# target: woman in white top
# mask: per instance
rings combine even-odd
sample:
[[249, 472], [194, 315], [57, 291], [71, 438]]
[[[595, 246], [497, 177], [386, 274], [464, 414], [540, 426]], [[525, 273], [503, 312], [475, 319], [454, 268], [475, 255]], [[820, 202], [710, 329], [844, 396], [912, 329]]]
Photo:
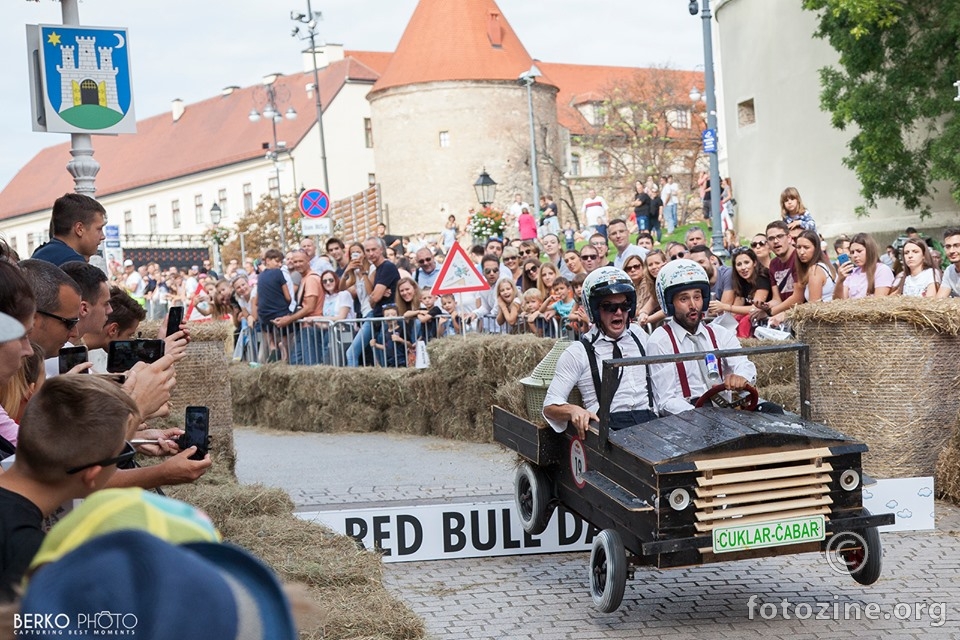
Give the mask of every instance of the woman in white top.
[[[796, 238], [797, 270], [797, 277], [792, 294], [780, 303], [772, 305], [765, 309], [770, 316], [770, 325], [779, 326], [784, 320], [786, 310], [805, 302], [828, 302], [833, 299], [836, 285], [836, 273], [828, 257], [823, 251], [818, 233], [811, 230], [805, 230]], [[773, 282], [774, 298], [779, 296], [776, 283]]]
[[373, 285], [372, 273], [376, 270], [365, 257], [362, 244], [355, 242], [349, 246], [349, 255], [351, 260], [345, 268], [340, 281], [340, 290], [349, 292], [360, 304], [360, 316], [365, 317], [373, 310], [369, 298]]
[[931, 253], [922, 239], [911, 238], [906, 241], [902, 248], [902, 261], [905, 267], [894, 286], [893, 295], [900, 295], [916, 297], [935, 297], [939, 286], [939, 275]]
[[840, 266], [837, 271], [835, 298], [842, 299], [856, 299], [873, 296], [879, 297], [889, 295], [894, 281], [893, 271], [879, 260], [879, 250], [875, 241], [868, 234], [858, 233], [851, 239], [849, 251], [850, 261]]

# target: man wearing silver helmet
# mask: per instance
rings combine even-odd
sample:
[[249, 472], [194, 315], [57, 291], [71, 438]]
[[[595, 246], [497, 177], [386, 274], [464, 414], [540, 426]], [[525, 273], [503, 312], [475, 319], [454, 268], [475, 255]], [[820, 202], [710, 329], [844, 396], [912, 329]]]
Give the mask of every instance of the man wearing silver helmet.
[[[646, 354], [647, 335], [631, 322], [636, 312], [636, 290], [626, 273], [614, 267], [603, 267], [590, 273], [584, 282], [581, 295], [583, 307], [594, 326], [581, 340], [570, 345], [561, 355], [544, 401], [543, 416], [555, 431], [562, 434], [571, 422], [581, 439], [585, 436], [589, 421], [598, 421], [601, 361], [619, 358], [639, 357]], [[647, 366], [638, 365], [620, 368], [610, 409], [610, 428], [620, 429], [654, 419], [653, 398]], [[584, 407], [568, 403], [568, 397], [574, 386], [578, 387], [582, 396]]]
[[[701, 319], [708, 308], [710, 297], [710, 285], [708, 275], [698, 263], [686, 259], [678, 259], [665, 264], [657, 276], [656, 292], [660, 305], [666, 316], [666, 322], [651, 334], [649, 342], [649, 355], [658, 355], [716, 351], [742, 348], [735, 334], [722, 326], [704, 324]], [[661, 415], [674, 414], [693, 408], [693, 403], [708, 390], [721, 382], [728, 391], [741, 391], [756, 383], [756, 367], [746, 356], [733, 356], [716, 361], [717, 370], [711, 372], [704, 360], [690, 360], [682, 362], [651, 365], [655, 406]]]

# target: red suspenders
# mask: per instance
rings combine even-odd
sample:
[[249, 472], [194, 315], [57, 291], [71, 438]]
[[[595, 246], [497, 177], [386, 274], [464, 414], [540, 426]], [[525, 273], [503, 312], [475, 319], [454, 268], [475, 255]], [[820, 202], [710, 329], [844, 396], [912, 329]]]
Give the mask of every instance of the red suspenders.
[[[684, 362], [680, 361], [676, 362], [677, 369], [682, 391], [684, 398], [691, 398], [691, 392], [685, 370]], [[680, 354], [678, 343], [668, 322], [662, 325], [671, 341], [675, 354]], [[718, 345], [714, 331], [709, 325], [704, 325], [710, 338], [714, 348], [718, 350]], [[722, 360], [718, 360], [718, 368], [721, 379], [723, 378], [723, 367]]]

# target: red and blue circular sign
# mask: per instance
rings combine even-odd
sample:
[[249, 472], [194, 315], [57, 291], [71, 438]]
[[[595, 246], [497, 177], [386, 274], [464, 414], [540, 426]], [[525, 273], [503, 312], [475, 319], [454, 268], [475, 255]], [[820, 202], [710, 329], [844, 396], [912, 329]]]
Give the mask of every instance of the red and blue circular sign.
[[324, 191], [317, 189], [310, 189], [301, 193], [298, 202], [300, 212], [305, 216], [311, 218], [322, 218], [327, 214], [330, 208], [330, 201], [328, 196]]

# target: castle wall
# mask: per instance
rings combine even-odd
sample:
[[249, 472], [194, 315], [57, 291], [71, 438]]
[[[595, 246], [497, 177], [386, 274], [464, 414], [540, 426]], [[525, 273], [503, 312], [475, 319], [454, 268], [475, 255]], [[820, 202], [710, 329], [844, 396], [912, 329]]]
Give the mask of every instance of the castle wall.
[[[464, 224], [467, 208], [479, 206], [473, 185], [484, 168], [498, 184], [495, 206], [505, 209], [513, 200], [513, 193], [521, 192], [528, 203], [532, 198], [532, 181], [529, 163], [530, 148], [527, 88], [514, 82], [447, 81], [391, 88], [369, 97], [374, 129], [374, 154], [391, 233], [439, 232], [450, 213], [456, 214], [460, 223]], [[547, 139], [554, 157], [562, 158], [556, 115], [556, 88], [541, 84], [533, 84], [534, 109], [538, 140], [538, 156], [542, 154], [543, 128], [548, 132]], [[541, 193], [546, 193], [550, 186], [550, 169], [542, 160], [538, 165]], [[440, 132], [448, 132], [449, 147], [440, 146]]]

